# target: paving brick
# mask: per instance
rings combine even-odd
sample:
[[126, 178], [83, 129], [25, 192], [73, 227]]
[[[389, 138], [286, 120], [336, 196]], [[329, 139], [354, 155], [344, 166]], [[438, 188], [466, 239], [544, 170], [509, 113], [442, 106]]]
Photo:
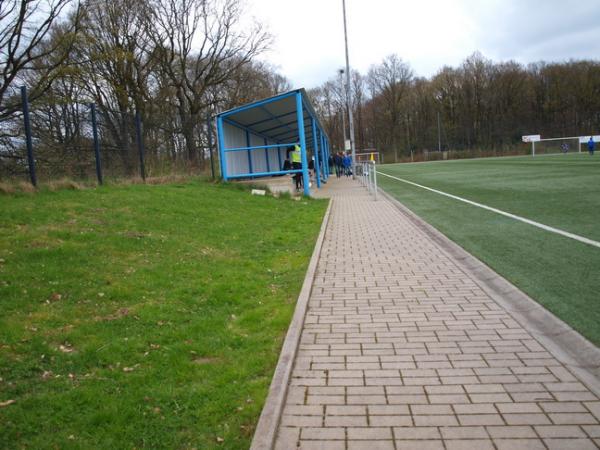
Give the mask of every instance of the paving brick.
[[414, 449], [423, 450], [445, 450], [444, 444], [442, 440], [417, 440], [419, 441], [411, 440], [395, 440], [396, 450], [416, 450]]
[[300, 428], [293, 428], [281, 426], [278, 431], [277, 438], [277, 442], [275, 446], [275, 450], [286, 450], [293, 449], [297, 448], [297, 444], [299, 440]]
[[326, 416], [325, 419], [325, 426], [330, 427], [367, 427], [367, 420], [366, 416]]
[[503, 414], [504, 419], [508, 425], [543, 425], [551, 423], [549, 419], [546, 415], [542, 414]]
[[301, 429], [301, 440], [345, 440], [345, 428], [336, 428], [328, 427], [330, 428], [316, 427], [306, 427]]
[[494, 440], [497, 450], [544, 450], [547, 448], [542, 441], [538, 439], [500, 439], [498, 440]]
[[600, 438], [600, 425], [586, 425], [582, 426], [582, 428], [590, 438]]
[[459, 425], [456, 416], [452, 415], [425, 415], [423, 416], [413, 416], [415, 426], [454, 426]]
[[504, 414], [505, 413], [542, 413], [542, 411], [538, 405], [534, 403], [499, 403], [495, 405], [499, 411]]
[[347, 416], [352, 415], [366, 415], [367, 411], [367, 407], [360, 405], [328, 405], [325, 410], [325, 414], [329, 416], [336, 415], [343, 415]]
[[378, 427], [360, 428], [357, 427], [353, 428], [348, 428], [347, 432], [347, 436], [349, 440], [370, 440], [368, 441], [392, 439], [392, 435], [391, 428], [387, 427]]
[[348, 450], [394, 450], [394, 442], [390, 440], [389, 441], [381, 440], [376, 441], [348, 441]]
[[439, 431], [437, 427], [414, 427], [396, 427], [392, 430], [396, 439], [405, 440], [411, 439], [420, 440], [433, 440], [442, 438]]
[[490, 436], [495, 439], [520, 438], [537, 438], [536, 432], [534, 431], [533, 427], [529, 426], [487, 426], [486, 428]]
[[579, 426], [569, 425], [546, 425], [544, 426], [535, 426], [534, 428], [540, 437], [545, 438], [588, 438], [584, 432]]
[[483, 426], [460, 426], [458, 427], [440, 427], [439, 431], [444, 439], [485, 439], [489, 438], [488, 434], [486, 430]]
[[549, 450], [562, 450], [566, 449], [589, 450], [597, 450], [597, 447], [592, 440], [588, 439], [543, 439], [544, 442]]
[[453, 411], [451, 405], [444, 405], [438, 404], [436, 405], [411, 405], [411, 411], [413, 415], [442, 415], [453, 414]]
[[369, 426], [387, 426], [392, 427], [405, 426], [409, 426], [413, 425], [413, 420], [411, 416], [405, 415], [392, 415], [390, 416], [380, 415], [369, 416]]
[[445, 445], [447, 450], [471, 450], [475, 449], [482, 450], [495, 450], [493, 443], [490, 439], [468, 439], [464, 440], [446, 440]]
[[406, 415], [410, 414], [408, 405], [368, 405], [368, 412], [370, 416], [377, 415]]
[[581, 425], [590, 424], [597, 424], [598, 422], [591, 414], [585, 413], [551, 413], [547, 415], [549, 416], [553, 423], [558, 424], [577, 424]]
[[339, 441], [324, 440], [322, 441], [301, 441], [298, 450], [345, 450], [345, 442]]
[[497, 425], [503, 425], [504, 422], [499, 414], [476, 414], [472, 415], [457, 415], [461, 425], [466, 426], [474, 426]]

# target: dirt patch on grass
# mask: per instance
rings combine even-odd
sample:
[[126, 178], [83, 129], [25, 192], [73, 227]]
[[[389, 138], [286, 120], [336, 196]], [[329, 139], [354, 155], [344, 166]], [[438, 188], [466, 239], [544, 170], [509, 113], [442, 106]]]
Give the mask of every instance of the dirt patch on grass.
[[196, 357], [192, 359], [194, 363], [200, 365], [204, 365], [215, 364], [221, 361], [219, 360], [221, 359], [214, 357]]

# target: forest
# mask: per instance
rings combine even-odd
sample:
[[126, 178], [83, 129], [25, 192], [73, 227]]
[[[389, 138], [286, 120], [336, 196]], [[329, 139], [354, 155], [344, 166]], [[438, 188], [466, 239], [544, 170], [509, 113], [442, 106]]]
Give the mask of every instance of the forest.
[[[95, 104], [105, 169], [112, 177], [131, 177], [138, 173], [135, 118], [137, 113], [142, 119], [148, 173], [208, 173], [212, 154], [209, 134], [216, 112], [296, 88], [285, 75], [268, 62], [268, 52], [274, 39], [260, 22], [249, 20], [241, 0], [1, 0], [0, 11], [0, 179], [23, 178], [27, 173], [21, 91], [21, 86], [27, 86], [36, 163], [43, 177], [90, 178], [94, 172], [90, 107]], [[468, 156], [522, 152], [521, 135], [541, 134], [545, 137], [577, 136], [597, 132], [600, 127], [600, 61], [539, 62], [525, 66], [514, 61], [495, 62], [476, 52], [457, 67], [443, 67], [429, 79], [415, 74], [409, 63], [393, 53], [363, 73], [351, 72], [351, 100], [347, 101], [342, 77], [338, 74], [308, 92], [336, 151], [342, 148], [349, 103], [354, 115], [356, 148], [382, 151], [386, 162], [405, 161], [410, 155], [445, 150]]]

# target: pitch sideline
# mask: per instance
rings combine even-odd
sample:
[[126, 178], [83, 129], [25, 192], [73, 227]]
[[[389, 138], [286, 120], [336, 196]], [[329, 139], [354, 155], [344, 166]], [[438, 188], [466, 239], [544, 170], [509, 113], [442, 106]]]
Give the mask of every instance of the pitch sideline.
[[483, 209], [514, 219], [553, 233], [561, 235], [568, 238], [573, 239], [586, 244], [600, 248], [600, 242], [572, 233], [537, 222], [508, 212], [479, 203], [451, 194], [400, 178], [378, 171], [378, 174], [427, 190]]

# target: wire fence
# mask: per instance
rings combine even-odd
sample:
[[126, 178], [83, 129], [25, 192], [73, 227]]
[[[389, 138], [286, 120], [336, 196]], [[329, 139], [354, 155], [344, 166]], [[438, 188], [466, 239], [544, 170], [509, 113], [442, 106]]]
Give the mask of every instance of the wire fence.
[[186, 135], [177, 119], [164, 114], [123, 111], [118, 111], [93, 104], [41, 102], [30, 105], [27, 96], [27, 89], [22, 87], [22, 108], [9, 120], [0, 122], [0, 181], [29, 181], [35, 186], [40, 182], [66, 178], [77, 180], [94, 180], [101, 185], [106, 179], [124, 179], [187, 173], [194, 174], [205, 172], [215, 177], [213, 157], [217, 155], [212, 146], [212, 127], [210, 118], [197, 122]]

